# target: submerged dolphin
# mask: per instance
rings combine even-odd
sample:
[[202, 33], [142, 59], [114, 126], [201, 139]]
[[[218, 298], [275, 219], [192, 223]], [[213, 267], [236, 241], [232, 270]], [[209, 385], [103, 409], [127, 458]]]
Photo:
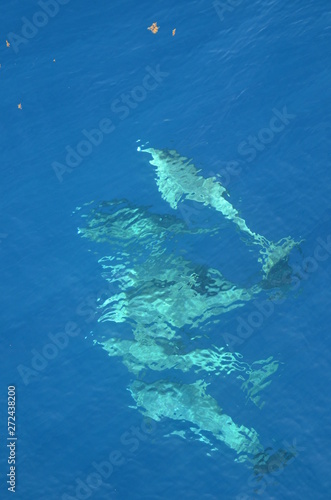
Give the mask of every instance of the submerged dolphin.
[[168, 202], [173, 209], [177, 209], [178, 203], [187, 199], [212, 207], [226, 218], [236, 224], [240, 230], [247, 235], [253, 243], [259, 245], [261, 257], [258, 261], [262, 263], [263, 274], [266, 279], [270, 271], [277, 263], [287, 257], [289, 253], [298, 243], [288, 237], [282, 239], [275, 244], [263, 236], [251, 230], [247, 225], [245, 220], [239, 216], [239, 213], [225, 197], [226, 193], [226, 189], [217, 181], [215, 177], [206, 178], [198, 174], [200, 172], [188, 158], [180, 156], [178, 152], [174, 150], [162, 150], [151, 148], [141, 149], [139, 146], [136, 150], [150, 154], [152, 158], [149, 163], [156, 168], [156, 183], [163, 199]]

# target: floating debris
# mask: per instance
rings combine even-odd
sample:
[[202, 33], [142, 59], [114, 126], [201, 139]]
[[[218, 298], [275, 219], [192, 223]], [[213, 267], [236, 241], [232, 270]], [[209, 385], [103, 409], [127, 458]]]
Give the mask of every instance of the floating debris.
[[153, 34], [156, 34], [158, 32], [159, 28], [157, 25], [157, 22], [154, 22], [151, 26], [146, 29], [150, 30]]

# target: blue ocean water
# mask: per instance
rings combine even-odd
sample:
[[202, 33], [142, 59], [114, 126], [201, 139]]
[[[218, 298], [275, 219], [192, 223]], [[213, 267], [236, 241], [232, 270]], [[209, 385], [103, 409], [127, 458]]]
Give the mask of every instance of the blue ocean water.
[[[78, 498], [131, 500], [182, 499], [324, 499], [330, 496], [330, 340], [330, 186], [330, 9], [323, 1], [244, 1], [142, 2], [120, 1], [93, 3], [80, 0], [34, 2], [3, 1], [0, 22], [2, 36], [0, 57], [1, 117], [1, 215], [0, 232], [2, 333], [1, 337], [0, 472], [0, 498], [8, 498], [7, 386], [16, 385], [16, 498], [20, 500]], [[240, 244], [238, 233], [220, 216], [197, 210], [176, 212], [161, 198], [148, 157], [137, 152], [137, 146], [148, 142], [150, 147], [174, 149], [192, 160], [204, 177], [218, 176], [230, 194], [230, 201], [253, 230], [275, 242], [289, 235], [296, 241], [304, 240], [292, 257], [292, 265], [301, 276], [299, 286], [236, 347], [249, 363], [273, 356], [281, 365], [263, 392], [263, 409], [245, 401], [232, 378], [208, 376], [209, 392], [233, 420], [257, 431], [265, 447], [297, 451], [287, 465], [256, 480], [250, 468], [234, 461], [235, 454], [221, 442], [213, 454], [206, 443], [167, 435], [176, 429], [176, 423], [164, 418], [148, 432], [142, 433], [143, 418], [127, 389], [133, 378], [119, 358], [109, 356], [92, 341], [108, 334], [127, 335], [127, 324], [97, 323], [96, 302], [106, 286], [98, 260], [108, 249], [78, 237], [77, 228], [82, 223], [76, 208], [92, 201], [99, 202], [125, 198], [135, 205], [150, 206], [154, 213], [176, 215], [186, 221], [219, 224], [222, 231], [212, 245], [207, 238], [182, 248], [193, 261], [219, 269], [230, 280], [243, 286], [257, 281], [258, 265]], [[257, 309], [252, 302], [219, 317], [221, 321], [206, 333], [210, 343], [222, 346], [226, 343], [225, 333], [236, 335], [240, 317], [246, 321]], [[54, 335], [67, 329], [66, 346], [49, 352], [48, 359], [39, 357]], [[93, 483], [97, 469], [112, 457], [115, 464], [101, 484]], [[95, 144], [81, 147], [82, 156], [77, 158], [77, 147], [90, 131], [102, 128], [102, 136], [93, 134]], [[160, 28], [156, 35], [146, 28], [156, 21]]]

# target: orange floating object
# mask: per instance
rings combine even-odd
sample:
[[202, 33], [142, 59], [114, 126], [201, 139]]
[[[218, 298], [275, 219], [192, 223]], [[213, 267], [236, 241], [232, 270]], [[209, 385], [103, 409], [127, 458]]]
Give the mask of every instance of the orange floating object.
[[177, 29], [173, 29], [172, 32], [172, 36], [175, 36], [176, 30]]
[[18, 105], [19, 110], [20, 109], [22, 109], [22, 105], [20, 102]]
[[158, 32], [159, 28], [157, 25], [157, 22], [153, 23], [150, 27], [146, 28], [151, 31], [152, 31], [153, 34], [156, 34]]
[[6, 46], [9, 47], [10, 47], [10, 42], [9, 44], [8, 40], [6, 40]]

